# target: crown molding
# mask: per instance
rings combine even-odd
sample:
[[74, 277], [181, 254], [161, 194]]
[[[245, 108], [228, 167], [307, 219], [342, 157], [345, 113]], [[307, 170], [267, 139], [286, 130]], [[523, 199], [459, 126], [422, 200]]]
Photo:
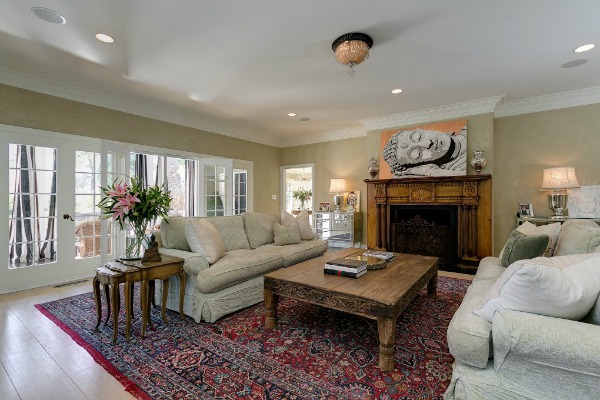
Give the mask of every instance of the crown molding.
[[366, 136], [368, 134], [363, 126], [357, 126], [359, 127], [348, 128], [316, 133], [302, 136], [291, 139], [285, 139], [284, 144], [282, 140], [279, 147], [289, 147], [334, 141]]
[[540, 96], [510, 101], [500, 104], [496, 110], [494, 115], [496, 118], [552, 110], [592, 104], [600, 103], [600, 86]]
[[503, 101], [504, 96], [493, 97], [470, 101], [426, 109], [391, 115], [358, 121], [369, 131], [384, 129], [443, 120], [459, 118], [475, 115], [494, 112], [499, 103]]
[[223, 122], [201, 117], [195, 114], [187, 113], [172, 109], [149, 102], [138, 101], [118, 96], [96, 89], [88, 88], [21, 70], [16, 69], [0, 64], [0, 83], [53, 96], [127, 113], [214, 133], [271, 146], [277, 146], [272, 139], [264, 135], [237, 126], [229, 125]]

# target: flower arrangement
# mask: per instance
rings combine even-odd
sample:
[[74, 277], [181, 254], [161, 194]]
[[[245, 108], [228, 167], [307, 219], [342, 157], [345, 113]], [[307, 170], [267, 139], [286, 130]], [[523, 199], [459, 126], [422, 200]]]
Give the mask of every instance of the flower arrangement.
[[113, 182], [113, 184], [101, 189], [105, 197], [97, 204], [102, 212], [102, 218], [107, 219], [111, 218], [123, 229], [127, 228], [133, 231], [134, 238], [126, 246], [126, 257], [136, 256], [139, 252], [141, 244], [148, 248], [150, 243], [146, 235], [146, 229], [158, 216], [166, 220], [172, 198], [169, 192], [158, 186], [143, 187], [139, 180], [132, 178], [130, 184]]
[[300, 187], [300, 188], [292, 192], [292, 194], [293, 198], [299, 200], [301, 204], [300, 208], [303, 209], [304, 207], [304, 203], [308, 201], [309, 201], [312, 196], [312, 190], [309, 189], [307, 190], [302, 187]]

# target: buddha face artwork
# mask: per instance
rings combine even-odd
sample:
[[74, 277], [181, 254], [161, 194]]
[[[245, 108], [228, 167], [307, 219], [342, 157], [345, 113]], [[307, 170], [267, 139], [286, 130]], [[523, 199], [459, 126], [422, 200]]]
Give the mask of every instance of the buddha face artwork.
[[[382, 133], [382, 157], [389, 168], [389, 178], [429, 176], [443, 176], [462, 175], [466, 174], [467, 129], [466, 120], [461, 120], [421, 127], [411, 128]], [[380, 171], [380, 179], [384, 177]]]

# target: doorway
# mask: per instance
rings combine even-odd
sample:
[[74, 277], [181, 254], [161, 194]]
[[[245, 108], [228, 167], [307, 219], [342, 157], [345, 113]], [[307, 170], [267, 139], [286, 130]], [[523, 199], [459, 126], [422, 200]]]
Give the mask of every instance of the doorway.
[[[314, 164], [303, 164], [299, 165], [281, 166], [281, 208], [289, 213], [297, 213], [303, 208], [308, 210], [311, 214], [313, 209], [314, 189]], [[306, 193], [310, 193], [310, 197], [302, 204], [302, 196], [294, 196], [294, 194]]]

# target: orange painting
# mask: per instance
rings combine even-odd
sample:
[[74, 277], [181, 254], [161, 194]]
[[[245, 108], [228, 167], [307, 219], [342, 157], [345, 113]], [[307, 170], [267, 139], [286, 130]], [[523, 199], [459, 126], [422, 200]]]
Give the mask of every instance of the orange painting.
[[[466, 174], [466, 134], [467, 120], [463, 119], [405, 128], [386, 131], [381, 133], [379, 179], [385, 179], [394, 178], [393, 168], [396, 172], [396, 178], [401, 178], [405, 176], [425, 176], [462, 175]], [[390, 159], [390, 141], [394, 135], [403, 131], [426, 131], [442, 135], [442, 139], [447, 139], [443, 137], [444, 134], [453, 137], [461, 136], [461, 142], [457, 144], [453, 143], [453, 149], [457, 146], [462, 148], [454, 150], [457, 156], [460, 151], [460, 159], [454, 160], [454, 164], [461, 163], [458, 167], [453, 167], [452, 171], [448, 170], [444, 170], [444, 166], [435, 165], [431, 166], [423, 166], [427, 161], [419, 161], [420, 168], [412, 168], [400, 167], [398, 164], [402, 162], [395, 160], [392, 168], [384, 156], [384, 150], [389, 161]], [[416, 158], [423, 155], [415, 148]], [[429, 146], [435, 146], [437, 142], [434, 138]], [[401, 147], [408, 147], [408, 145], [404, 145]], [[410, 167], [409, 163], [404, 165]], [[439, 148], [443, 147], [440, 143]]]

